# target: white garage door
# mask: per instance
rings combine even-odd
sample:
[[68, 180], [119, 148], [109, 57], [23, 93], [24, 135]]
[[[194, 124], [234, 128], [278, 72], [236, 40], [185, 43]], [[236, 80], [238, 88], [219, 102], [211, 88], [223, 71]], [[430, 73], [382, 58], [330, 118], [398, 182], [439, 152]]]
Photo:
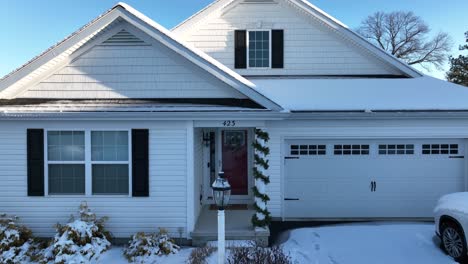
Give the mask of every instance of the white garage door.
[[432, 217], [432, 211], [437, 200], [441, 195], [465, 190], [464, 141], [443, 139], [399, 140], [290, 140], [286, 142], [284, 193], [284, 218], [369, 218]]

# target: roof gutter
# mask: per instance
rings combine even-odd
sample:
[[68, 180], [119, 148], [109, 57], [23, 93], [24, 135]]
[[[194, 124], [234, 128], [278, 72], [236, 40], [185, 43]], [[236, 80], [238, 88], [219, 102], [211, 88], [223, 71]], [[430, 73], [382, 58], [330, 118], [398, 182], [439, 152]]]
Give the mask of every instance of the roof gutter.
[[389, 110], [371, 111], [367, 110], [345, 111], [292, 111], [288, 118], [290, 120], [364, 120], [403, 119], [464, 119], [468, 118], [468, 109], [466, 110]]
[[121, 120], [193, 120], [224, 120], [228, 119], [243, 120], [282, 120], [287, 118], [290, 114], [289, 112], [253, 111], [249, 112], [237, 111], [224, 111], [220, 112], [48, 112], [22, 113], [0, 112], [0, 121], [9, 120]]
[[127, 120], [162, 120], [166, 121], [173, 120], [224, 120], [228, 119], [241, 120], [268, 120], [272, 121], [287, 120], [369, 120], [414, 119], [468, 119], [468, 110], [426, 110], [416, 111], [412, 110], [400, 111], [373, 111], [357, 110], [355, 111], [296, 111], [290, 112], [284, 111], [280, 112], [266, 111], [230, 111], [208, 112], [122, 112], [56, 112], [22, 113], [0, 112], [0, 121], [13, 120], [116, 120], [120, 121]]

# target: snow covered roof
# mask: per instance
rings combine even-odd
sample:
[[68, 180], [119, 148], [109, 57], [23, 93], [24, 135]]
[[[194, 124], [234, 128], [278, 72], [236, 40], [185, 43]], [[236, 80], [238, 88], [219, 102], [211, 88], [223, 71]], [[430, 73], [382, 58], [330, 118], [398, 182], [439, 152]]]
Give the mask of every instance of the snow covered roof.
[[468, 88], [430, 77], [392, 79], [370, 78], [366, 79], [360, 78], [352, 79], [348, 78], [336, 79], [327, 78], [303, 79], [250, 79], [257, 85], [256, 90], [281, 105], [285, 110], [296, 111], [411, 111], [455, 111], [468, 110]]

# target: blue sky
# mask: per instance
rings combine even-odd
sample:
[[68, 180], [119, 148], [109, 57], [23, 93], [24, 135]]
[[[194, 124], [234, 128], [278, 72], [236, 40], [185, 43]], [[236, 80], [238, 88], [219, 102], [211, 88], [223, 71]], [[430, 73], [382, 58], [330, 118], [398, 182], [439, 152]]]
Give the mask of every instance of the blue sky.
[[[0, 45], [0, 76], [4, 75], [26, 62], [114, 5], [117, 1], [111, 0], [0, 0], [2, 7], [0, 11], [0, 23], [3, 36]], [[464, 32], [468, 30], [468, 20], [467, 16], [468, 0], [419, 0], [415, 1], [401, 0], [310, 0], [311, 2], [349, 26], [354, 29], [364, 17], [377, 11], [385, 11], [410, 10], [420, 16], [430, 25], [434, 32], [445, 31], [451, 35], [454, 41], [454, 54], [458, 54], [457, 46], [464, 41]], [[212, 0], [126, 0], [126, 2], [167, 28], [171, 28], [205, 6], [212, 2]], [[430, 74], [440, 78], [444, 77], [444, 73], [433, 70]]]

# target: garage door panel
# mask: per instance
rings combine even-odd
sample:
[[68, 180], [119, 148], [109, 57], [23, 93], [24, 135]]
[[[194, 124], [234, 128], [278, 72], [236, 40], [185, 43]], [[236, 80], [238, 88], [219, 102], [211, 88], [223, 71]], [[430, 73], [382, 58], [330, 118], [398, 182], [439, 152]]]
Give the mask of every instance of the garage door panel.
[[300, 203], [292, 201], [286, 201], [287, 204], [285, 208], [285, 213], [288, 217], [293, 219], [314, 218], [318, 219], [345, 218], [351, 218], [374, 217], [370, 214], [366, 215], [361, 212], [371, 212], [372, 208], [372, 205], [368, 204], [366, 199], [361, 200], [354, 200], [353, 202], [344, 204], [341, 200], [332, 201], [328, 200], [317, 200], [313, 206], [308, 207], [304, 207], [303, 203]]
[[[397, 140], [295, 140], [285, 142], [288, 152], [290, 159], [285, 160], [285, 167], [284, 212], [285, 218], [369, 218], [392, 217], [432, 217], [432, 210], [438, 198], [445, 194], [464, 190], [465, 174], [464, 140], [413, 139]], [[325, 146], [326, 155], [307, 155], [313, 146]], [[373, 192], [372, 182], [377, 183]], [[295, 151], [290, 148], [295, 145]]]
[[380, 168], [380, 173], [374, 177], [377, 183], [377, 191], [373, 193], [373, 197], [384, 210], [377, 208], [376, 211], [382, 211], [379, 217], [430, 217], [436, 202], [442, 195], [449, 193], [463, 190], [464, 174], [464, 159], [451, 159], [447, 156], [443, 157], [427, 157], [407, 159], [400, 160], [396, 159], [379, 158], [375, 160], [375, 165]]
[[[348, 159], [340, 169], [336, 167], [332, 158], [319, 158], [315, 159], [302, 158], [293, 160], [286, 160], [287, 175], [292, 175], [287, 180], [285, 191], [285, 214], [292, 218], [326, 218], [353, 217], [357, 216], [356, 211], [365, 211], [370, 207], [367, 203], [370, 184], [366, 169], [362, 160]], [[356, 171], [355, 175], [350, 175], [343, 171]], [[335, 212], [329, 209], [335, 207]], [[350, 188], [356, 192], [349, 192]], [[341, 201], [348, 201], [345, 204]]]

